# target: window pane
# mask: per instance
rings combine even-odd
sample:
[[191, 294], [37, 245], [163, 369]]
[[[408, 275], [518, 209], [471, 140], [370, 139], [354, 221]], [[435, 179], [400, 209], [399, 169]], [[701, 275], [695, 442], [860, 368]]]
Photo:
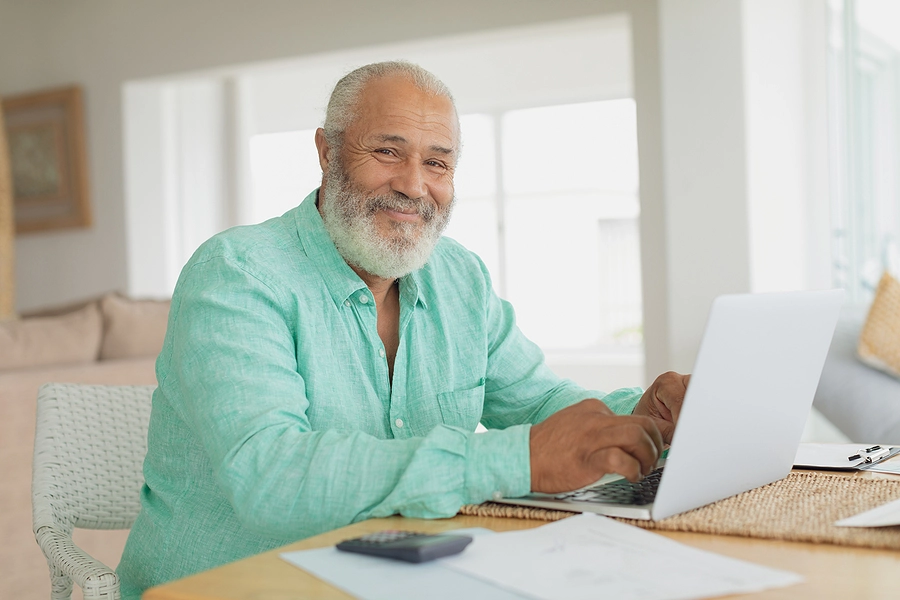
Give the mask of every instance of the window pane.
[[480, 114], [471, 114], [460, 116], [462, 150], [454, 179], [455, 190], [457, 197], [464, 198], [468, 197], [492, 195], [496, 193], [496, 172], [494, 120], [490, 115]]
[[512, 111], [505, 114], [503, 120], [503, 151], [504, 189], [511, 194], [566, 191], [604, 190], [636, 193], [638, 185], [637, 152], [635, 106], [632, 99], [615, 100], [546, 107]]
[[250, 159], [253, 197], [250, 209], [251, 222], [259, 222], [282, 214], [288, 210], [299, 205], [306, 196], [321, 183], [321, 174], [314, 139], [315, 129], [254, 135], [250, 141]]
[[641, 344], [641, 295], [637, 203], [635, 199], [595, 194], [561, 194], [511, 197], [507, 205], [507, 297], [516, 309], [518, 322], [522, 330], [545, 350], [600, 350], [616, 344]]
[[460, 116], [462, 145], [463, 149], [454, 179], [457, 203], [450, 223], [446, 231], [447, 236], [455, 239], [480, 256], [490, 271], [496, 287], [499, 280], [499, 248], [496, 188], [496, 156], [494, 126], [494, 120], [490, 115], [472, 114]]
[[550, 351], [603, 350], [618, 345], [640, 345], [642, 324], [637, 186], [638, 167], [634, 101], [627, 99], [510, 111], [503, 116], [502, 138], [506, 259], [506, 296], [516, 308], [521, 329], [543, 348]]

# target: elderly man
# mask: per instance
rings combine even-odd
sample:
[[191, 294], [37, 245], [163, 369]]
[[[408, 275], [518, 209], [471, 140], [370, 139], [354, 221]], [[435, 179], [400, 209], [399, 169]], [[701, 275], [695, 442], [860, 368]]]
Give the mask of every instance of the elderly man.
[[[453, 177], [460, 147], [458, 118], [450, 93], [433, 75], [410, 63], [378, 63], [355, 70], [338, 82], [315, 140], [323, 175], [322, 186], [286, 215], [255, 226], [231, 229], [207, 241], [185, 266], [174, 294], [165, 345], [159, 357], [140, 515], [132, 530], [119, 570], [126, 598], [154, 585], [360, 520], [396, 514], [425, 518], [452, 517], [462, 504], [537, 491], [556, 492], [578, 488], [614, 472], [636, 481], [652, 469], [677, 420], [688, 377], [669, 373], [658, 378], [645, 394], [633, 387], [605, 395], [583, 389], [550, 373], [538, 348], [516, 328], [512, 308], [493, 293], [489, 274], [478, 257], [442, 235], [454, 203]], [[480, 421], [490, 431], [473, 433]]]

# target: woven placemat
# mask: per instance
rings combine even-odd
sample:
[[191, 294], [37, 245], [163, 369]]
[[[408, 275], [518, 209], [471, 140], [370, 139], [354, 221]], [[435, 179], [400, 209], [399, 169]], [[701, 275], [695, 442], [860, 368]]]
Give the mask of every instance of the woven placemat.
[[[697, 509], [659, 521], [618, 520], [647, 529], [704, 533], [803, 542], [824, 543], [882, 549], [900, 550], [900, 526], [875, 528], [850, 528], [833, 526], [833, 522], [900, 498], [900, 481], [881, 479], [865, 479], [818, 472], [792, 472], [788, 477], [773, 483]], [[464, 505], [459, 512], [464, 515], [518, 518], [553, 521], [571, 516], [576, 513], [487, 502], [479, 505]]]

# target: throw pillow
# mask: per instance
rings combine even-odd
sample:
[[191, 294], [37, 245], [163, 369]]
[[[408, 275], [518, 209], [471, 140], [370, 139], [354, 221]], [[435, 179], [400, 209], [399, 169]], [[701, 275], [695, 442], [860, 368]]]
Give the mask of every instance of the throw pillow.
[[896, 377], [900, 377], [900, 283], [886, 271], [881, 279], [860, 336], [857, 352], [860, 359], [866, 364]]
[[107, 360], [157, 356], [161, 350], [166, 330], [170, 303], [168, 300], [134, 300], [115, 294], [109, 294], [100, 301], [104, 324], [103, 340], [100, 350], [100, 360]]
[[99, 352], [102, 329], [102, 321], [97, 303], [90, 303], [79, 309], [66, 314], [49, 317], [34, 317], [0, 323], [0, 371], [51, 365], [91, 363], [96, 360]]

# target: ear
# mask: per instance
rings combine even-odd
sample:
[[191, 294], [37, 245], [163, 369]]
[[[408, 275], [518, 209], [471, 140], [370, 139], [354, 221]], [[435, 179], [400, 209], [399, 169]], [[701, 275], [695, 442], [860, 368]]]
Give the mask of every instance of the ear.
[[315, 133], [315, 142], [319, 161], [323, 176], [327, 171], [329, 163], [329, 154], [330, 150], [325, 135], [324, 128], [318, 128]]

